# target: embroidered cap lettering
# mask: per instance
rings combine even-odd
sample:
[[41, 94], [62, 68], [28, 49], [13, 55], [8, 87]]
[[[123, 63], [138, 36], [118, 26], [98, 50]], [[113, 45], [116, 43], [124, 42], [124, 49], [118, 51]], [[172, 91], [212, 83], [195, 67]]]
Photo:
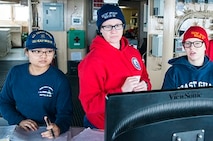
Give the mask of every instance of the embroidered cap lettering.
[[101, 17], [104, 19], [108, 19], [113, 17], [117, 17], [115, 16], [119, 13], [117, 12], [106, 12], [108, 13], [104, 13]]

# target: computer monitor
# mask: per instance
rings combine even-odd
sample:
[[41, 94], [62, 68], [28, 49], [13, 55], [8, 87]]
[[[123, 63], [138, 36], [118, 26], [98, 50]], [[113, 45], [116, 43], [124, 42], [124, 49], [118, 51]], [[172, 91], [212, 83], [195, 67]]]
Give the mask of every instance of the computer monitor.
[[106, 104], [105, 137], [105, 141], [205, 141], [213, 141], [213, 87], [209, 87], [207, 88], [198, 88], [188, 89], [170, 90], [164, 91], [158, 90], [138, 92], [111, 94], [106, 97]]

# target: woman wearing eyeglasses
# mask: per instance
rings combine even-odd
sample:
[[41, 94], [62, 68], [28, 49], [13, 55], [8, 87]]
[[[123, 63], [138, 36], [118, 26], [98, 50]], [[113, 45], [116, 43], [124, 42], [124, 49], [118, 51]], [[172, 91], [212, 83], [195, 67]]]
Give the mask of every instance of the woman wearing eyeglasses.
[[84, 126], [93, 128], [104, 129], [105, 113], [105, 98], [108, 94], [119, 93], [123, 92], [144, 91], [151, 90], [151, 85], [147, 71], [140, 55], [139, 51], [130, 45], [125, 37], [123, 37], [123, 33], [125, 26], [125, 20], [120, 8], [116, 5], [105, 4], [98, 10], [97, 15], [97, 25], [99, 33], [93, 40], [90, 46], [90, 52], [86, 56], [80, 63], [78, 68], [79, 80], [79, 88], [80, 86], [79, 98], [86, 114], [84, 120]]
[[7, 120], [10, 125], [18, 125], [22, 128], [27, 131], [34, 131], [38, 129], [40, 125], [46, 127], [44, 117], [47, 116], [51, 122], [47, 129], [48, 130], [41, 133], [41, 136], [47, 138], [52, 138], [57, 137], [61, 134], [67, 131], [71, 125], [72, 113], [72, 108], [71, 91], [69, 82], [64, 73], [54, 66], [51, 65], [53, 59], [57, 48], [55, 44], [54, 38], [49, 32], [42, 30], [32, 31], [28, 37], [26, 41], [26, 45], [25, 52], [29, 59], [29, 63], [24, 64], [15, 66], [10, 70], [8, 74], [0, 95], [0, 107], [1, 115]]
[[208, 56], [206, 56], [206, 52], [209, 47], [209, 44], [208, 35], [205, 30], [202, 27], [198, 26], [191, 26], [184, 34], [182, 42], [184, 48], [186, 53], [186, 56], [178, 57], [179, 58], [170, 59], [168, 63], [172, 65], [168, 70], [165, 75], [164, 82], [163, 81], [162, 89], [175, 89], [188, 88], [205, 87], [212, 86], [213, 84], [213, 63], [210, 61]]

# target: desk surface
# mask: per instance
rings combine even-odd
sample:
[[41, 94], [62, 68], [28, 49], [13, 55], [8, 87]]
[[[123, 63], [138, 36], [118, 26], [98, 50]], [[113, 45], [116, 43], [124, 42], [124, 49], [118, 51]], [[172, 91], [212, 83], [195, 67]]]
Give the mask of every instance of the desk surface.
[[40, 141], [54, 141], [81, 141], [85, 139], [88, 141], [104, 141], [104, 133], [103, 131], [93, 130], [88, 128], [86, 129], [82, 127], [71, 127], [70, 130], [65, 133], [54, 139], [50, 139], [42, 138], [40, 134], [47, 129], [45, 128], [47, 127], [40, 127], [39, 130], [35, 131], [26, 132], [21, 128], [17, 126], [13, 125], [11, 126], [0, 126], [0, 141]]

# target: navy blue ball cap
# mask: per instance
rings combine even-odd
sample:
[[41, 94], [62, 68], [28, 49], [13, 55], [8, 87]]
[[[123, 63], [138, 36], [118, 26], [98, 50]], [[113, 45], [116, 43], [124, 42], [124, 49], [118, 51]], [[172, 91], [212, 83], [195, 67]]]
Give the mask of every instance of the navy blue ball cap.
[[110, 4], [104, 4], [97, 12], [97, 19], [96, 24], [98, 28], [99, 32], [100, 30], [100, 29], [103, 23], [104, 22], [110, 19], [120, 19], [124, 25], [126, 24], [124, 16], [121, 10], [118, 5]]
[[54, 38], [52, 34], [47, 31], [43, 30], [35, 30], [37, 31], [32, 31], [28, 37], [27, 36], [26, 44], [26, 48], [28, 49], [43, 48], [57, 49], [56, 46]]

